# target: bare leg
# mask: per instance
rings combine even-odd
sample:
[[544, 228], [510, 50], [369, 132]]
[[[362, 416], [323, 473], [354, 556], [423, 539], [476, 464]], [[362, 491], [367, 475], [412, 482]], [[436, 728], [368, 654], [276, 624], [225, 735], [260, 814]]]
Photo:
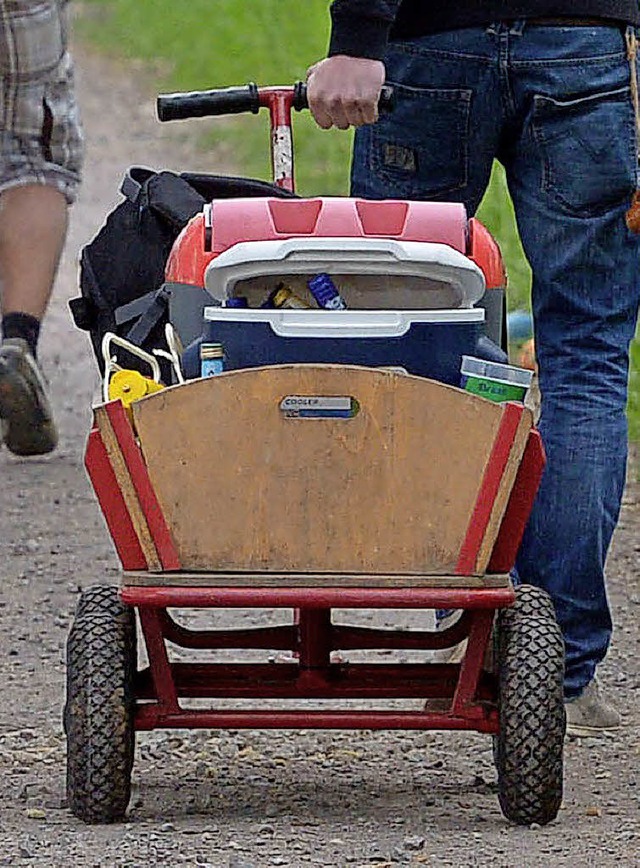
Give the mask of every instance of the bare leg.
[[54, 187], [42, 185], [29, 185], [8, 189], [0, 195], [0, 293], [1, 309], [3, 314], [18, 312], [26, 313], [40, 320], [44, 315], [51, 293], [66, 235], [68, 219], [68, 207], [65, 197]]
[[51, 409], [46, 394], [46, 385], [35, 360], [35, 352], [40, 322], [47, 308], [66, 235], [67, 225], [67, 201], [55, 187], [34, 184], [10, 189], [0, 195], [0, 305], [2, 316], [3, 341], [0, 345], [0, 439], [4, 439], [9, 450], [20, 456], [45, 454], [55, 448], [58, 437]]

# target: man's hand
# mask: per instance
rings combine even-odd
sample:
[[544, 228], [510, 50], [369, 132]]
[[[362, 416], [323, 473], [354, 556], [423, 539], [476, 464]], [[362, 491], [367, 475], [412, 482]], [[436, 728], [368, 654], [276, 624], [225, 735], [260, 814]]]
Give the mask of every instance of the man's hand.
[[307, 91], [309, 107], [316, 122], [322, 129], [328, 129], [334, 126], [342, 130], [376, 122], [378, 115], [378, 102], [385, 77], [385, 65], [380, 61], [343, 55], [337, 55], [325, 59], [311, 66], [307, 73]]

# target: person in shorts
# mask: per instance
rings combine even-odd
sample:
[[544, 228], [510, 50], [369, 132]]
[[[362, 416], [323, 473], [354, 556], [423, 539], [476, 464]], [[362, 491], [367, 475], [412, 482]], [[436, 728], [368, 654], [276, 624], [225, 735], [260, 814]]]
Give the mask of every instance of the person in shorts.
[[37, 348], [41, 322], [48, 305], [67, 232], [68, 210], [79, 188], [83, 141], [74, 93], [73, 66], [67, 46], [67, 0], [0, 0], [0, 302], [2, 339], [0, 343], [0, 438], [15, 455], [36, 455], [50, 452], [56, 447], [58, 436], [42, 375], [37, 364]]

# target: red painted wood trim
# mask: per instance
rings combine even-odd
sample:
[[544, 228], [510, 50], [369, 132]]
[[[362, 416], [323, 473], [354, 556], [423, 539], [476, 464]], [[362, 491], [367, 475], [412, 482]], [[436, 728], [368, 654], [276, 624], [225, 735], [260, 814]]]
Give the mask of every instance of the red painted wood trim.
[[145, 462], [140, 449], [136, 442], [131, 424], [121, 401], [114, 401], [104, 405], [128, 470], [162, 566], [164, 570], [176, 570], [181, 566], [174, 542], [151, 483]]
[[144, 554], [99, 431], [96, 427], [90, 431], [85, 451], [85, 466], [105, 519], [119, 558], [125, 570], [139, 569], [144, 570], [149, 568]]
[[541, 437], [538, 431], [534, 429], [530, 433], [525, 450], [508, 503], [507, 507], [489, 563], [488, 572], [508, 572], [513, 568], [526, 525], [538, 490], [545, 464], [545, 455]]
[[464, 575], [473, 574], [481, 546], [509, 457], [516, 433], [524, 410], [524, 406], [514, 403], [506, 403], [503, 415], [484, 473], [482, 481], [455, 570], [455, 574]]

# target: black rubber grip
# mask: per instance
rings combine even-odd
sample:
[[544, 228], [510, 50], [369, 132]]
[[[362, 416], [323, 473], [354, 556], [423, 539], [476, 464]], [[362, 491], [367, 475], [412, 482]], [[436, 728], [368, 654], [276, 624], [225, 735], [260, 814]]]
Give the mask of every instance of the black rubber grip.
[[[382, 86], [378, 107], [379, 113], [387, 113], [393, 111], [395, 100], [394, 90], [392, 85], [386, 84]], [[308, 109], [307, 90], [307, 85], [303, 82], [297, 82], [294, 87], [294, 96], [293, 107], [299, 111], [304, 109]]]
[[258, 89], [253, 82], [246, 86], [225, 88], [203, 91], [159, 95], [157, 99], [157, 114], [160, 121], [166, 121], [241, 113], [247, 112], [258, 113], [260, 107]]

